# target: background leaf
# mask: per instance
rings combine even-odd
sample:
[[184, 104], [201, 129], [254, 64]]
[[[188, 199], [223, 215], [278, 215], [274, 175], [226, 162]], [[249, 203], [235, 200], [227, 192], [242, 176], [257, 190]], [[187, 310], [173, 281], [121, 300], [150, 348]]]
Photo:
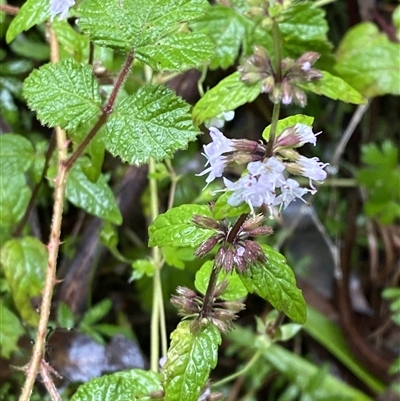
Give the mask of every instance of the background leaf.
[[[235, 301], [246, 296], [248, 292], [242, 281], [236, 272], [227, 273], [221, 270], [218, 276], [217, 282], [219, 283], [226, 279], [229, 283], [225, 291], [219, 298], [225, 300], [231, 301]], [[195, 286], [197, 290], [203, 294], [205, 294], [207, 289], [213, 265], [213, 261], [206, 261], [203, 265], [196, 273], [195, 282]]]
[[366, 22], [355, 26], [348, 31], [343, 38], [336, 52], [337, 63], [334, 68], [342, 78], [367, 97], [373, 97], [386, 94], [400, 95], [400, 76], [399, 72], [400, 58], [400, 44], [391, 42], [385, 34], [380, 32], [378, 28], [372, 23]]
[[48, 256], [46, 247], [38, 239], [31, 237], [25, 237], [20, 239], [14, 239], [7, 242], [3, 247], [1, 251], [0, 258], [4, 273], [10, 288], [14, 302], [24, 322], [35, 327], [39, 320], [39, 315], [35, 309], [40, 304], [37, 298], [41, 297], [43, 289]]
[[24, 334], [24, 329], [17, 316], [5, 306], [3, 299], [0, 298], [0, 356], [7, 359], [10, 357], [10, 353], [18, 349], [18, 341], [20, 337]]
[[235, 72], [222, 80], [214, 87], [205, 93], [205, 94], [197, 103], [193, 109], [193, 119], [198, 126], [206, 120], [216, 116], [225, 111], [229, 111], [234, 110], [238, 107], [246, 103], [251, 102], [256, 99], [261, 92], [261, 82], [254, 85], [248, 85], [241, 81], [239, 72]]
[[221, 5], [215, 5], [208, 8], [206, 14], [189, 25], [197, 31], [206, 33], [212, 39], [215, 49], [215, 53], [210, 62], [210, 69], [222, 68], [225, 69], [232, 65], [236, 59], [239, 53], [240, 47], [244, 45], [250, 36], [253, 25], [251, 21], [240, 14], [232, 8]]
[[68, 200], [76, 206], [81, 208], [89, 213], [118, 225], [122, 223], [122, 216], [117, 204], [113, 193], [106, 181], [105, 177], [101, 174], [96, 182], [91, 182], [82, 170], [83, 162], [82, 160], [74, 165], [69, 174], [66, 189], [66, 196]]
[[330, 98], [334, 100], [339, 100], [346, 103], [361, 104], [366, 103], [366, 99], [356, 90], [341, 78], [336, 76], [332, 75], [326, 71], [321, 71], [323, 76], [320, 80], [301, 83], [295, 84], [305, 90], [313, 92], [319, 95], [323, 95]]
[[148, 162], [151, 156], [158, 161], [170, 157], [176, 150], [186, 148], [189, 141], [194, 140], [199, 132], [193, 125], [189, 111], [191, 107], [171, 90], [161, 85], [148, 85], [139, 89], [137, 93], [124, 99], [115, 109], [107, 123], [107, 136], [105, 140], [106, 148], [114, 155], [131, 164], [142, 164]]
[[36, 25], [41, 23], [50, 17], [50, 4], [49, 0], [27, 0], [20, 9], [18, 13], [12, 21], [9, 27], [6, 36], [6, 40], [8, 44], [18, 35], [22, 32], [27, 30]]
[[306, 321], [306, 304], [301, 291], [296, 286], [296, 280], [293, 272], [282, 255], [271, 247], [265, 244], [261, 244], [267, 258], [267, 262], [263, 263], [258, 262], [250, 265], [246, 271], [242, 273], [238, 273], [249, 292], [254, 292], [271, 303], [274, 308], [282, 312], [295, 322], [302, 324]]
[[214, 233], [214, 230], [204, 229], [197, 227], [192, 221], [193, 216], [196, 214], [204, 216], [211, 217], [211, 213], [209, 207], [205, 205], [192, 205], [186, 204], [170, 209], [157, 217], [149, 228], [149, 247], [158, 246], [162, 247], [166, 246], [187, 247], [185, 246], [195, 247], [208, 238]]
[[37, 112], [37, 115], [41, 122], [51, 127], [58, 125], [67, 130], [73, 130], [93, 119], [100, 114], [101, 101], [98, 84], [93, 75], [92, 66], [79, 64], [71, 59], [66, 59], [54, 64], [49, 63], [36, 70], [34, 70], [24, 82], [23, 93], [27, 100], [29, 107]]
[[8, 177], [23, 173], [29, 169], [33, 161], [34, 155], [34, 149], [30, 141], [21, 135], [15, 134], [2, 134], [0, 137], [0, 174]]
[[13, 175], [12, 176], [0, 174], [0, 225], [9, 228], [13, 227], [22, 217], [30, 199], [31, 191], [26, 182], [26, 180], [23, 174]]
[[216, 366], [218, 354], [218, 346], [221, 342], [221, 337], [217, 328], [213, 325], [209, 324], [203, 329], [196, 333], [192, 333], [190, 327], [192, 322], [186, 320], [180, 323], [171, 335], [171, 344], [167, 354], [167, 360], [163, 368], [165, 379], [164, 383], [165, 393], [165, 401], [197, 401], [202, 389], [206, 382], [209, 376], [210, 370]]
[[237, 217], [241, 215], [246, 213], [250, 213], [250, 209], [247, 203], [243, 203], [239, 206], [235, 207], [230, 206], [227, 202], [232, 193], [226, 192], [219, 196], [214, 205], [212, 212], [213, 217], [215, 220], [219, 220], [230, 217]]

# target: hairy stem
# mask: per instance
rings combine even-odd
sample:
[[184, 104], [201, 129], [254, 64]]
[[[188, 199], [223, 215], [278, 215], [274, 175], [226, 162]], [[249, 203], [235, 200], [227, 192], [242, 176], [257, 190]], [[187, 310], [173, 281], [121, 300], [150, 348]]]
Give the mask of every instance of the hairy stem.
[[213, 305], [214, 299], [215, 288], [216, 288], [218, 276], [221, 269], [221, 266], [217, 267], [216, 265], [215, 267], [215, 262], [214, 260], [214, 265], [212, 270], [211, 273], [208, 285], [205, 296], [204, 295], [204, 300], [202, 309], [200, 313], [200, 317], [207, 316], [211, 311]]
[[[39, 322], [34, 346], [30, 362], [26, 374], [26, 378], [19, 401], [29, 401], [34, 384], [45, 350], [46, 336], [54, 285], [56, 281], [56, 266], [59, 247], [61, 226], [67, 171], [63, 164], [67, 154], [67, 145], [65, 133], [61, 128], [56, 127], [56, 137], [59, 161], [59, 168], [57, 177], [55, 183], [55, 190], [52, 222], [49, 241], [47, 246], [48, 250], [48, 258], [45, 282], [42, 297]], [[56, 63], [59, 59], [59, 54], [57, 38], [53, 29], [49, 26], [49, 38], [51, 53], [51, 62]]]
[[106, 104], [102, 109], [102, 113], [99, 118], [97, 122], [84, 139], [78, 146], [74, 153], [70, 157], [65, 163], [67, 170], [69, 170], [81, 155], [90, 142], [99, 131], [101, 127], [105, 124], [109, 116], [113, 110], [117, 95], [122, 86], [130, 71], [131, 66], [134, 60], [134, 54], [133, 49], [127, 56], [124, 64], [119, 74], [116, 82]]

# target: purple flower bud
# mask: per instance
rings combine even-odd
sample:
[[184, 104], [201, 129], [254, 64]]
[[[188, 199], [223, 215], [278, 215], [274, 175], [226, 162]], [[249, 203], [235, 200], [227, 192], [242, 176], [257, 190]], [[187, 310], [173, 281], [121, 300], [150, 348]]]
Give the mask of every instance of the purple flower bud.
[[219, 224], [213, 218], [196, 214], [196, 215], [193, 216], [192, 220], [195, 225], [201, 228], [208, 229], [219, 229]]
[[196, 257], [201, 258], [202, 258], [208, 254], [214, 247], [218, 242], [218, 240], [217, 236], [214, 235], [202, 243], [196, 250], [194, 254]]

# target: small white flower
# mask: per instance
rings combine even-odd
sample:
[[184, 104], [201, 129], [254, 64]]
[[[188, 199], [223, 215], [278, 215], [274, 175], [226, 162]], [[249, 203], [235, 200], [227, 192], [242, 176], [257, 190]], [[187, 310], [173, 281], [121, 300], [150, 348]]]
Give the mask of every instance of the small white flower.
[[309, 179], [310, 185], [313, 190], [316, 188], [312, 184], [312, 180], [319, 181], [323, 181], [327, 177], [327, 173], [323, 170], [329, 163], [321, 163], [317, 157], [311, 158], [307, 158], [303, 156], [300, 156], [296, 163], [298, 164], [301, 170], [301, 174]]
[[52, 20], [59, 14], [60, 14], [59, 18], [60, 20], [65, 19], [68, 17], [68, 13], [70, 8], [75, 4], [75, 0], [50, 0], [50, 15]]
[[226, 121], [230, 121], [233, 120], [235, 113], [234, 111], [227, 111], [221, 113], [217, 116], [205, 121], [204, 124], [207, 128], [214, 127], [218, 128], [222, 128], [225, 124]]
[[254, 208], [259, 207], [266, 203], [270, 206], [274, 201], [275, 195], [271, 190], [271, 181], [265, 176], [261, 176], [258, 178], [251, 174], [247, 174], [234, 183], [225, 178], [224, 179], [224, 183], [228, 190], [233, 192], [231, 196], [228, 199], [228, 204], [234, 207], [238, 206], [244, 202], [248, 204], [253, 214], [254, 214]]
[[209, 175], [206, 179], [206, 183], [208, 184], [216, 178], [221, 177], [226, 166], [226, 157], [222, 155], [225, 153], [231, 152], [234, 150], [232, 141], [224, 136], [218, 129], [214, 127], [210, 127], [210, 135], [213, 141], [203, 147], [205, 153], [202, 153], [207, 159], [205, 166], [209, 165], [211, 166], [196, 175], [201, 176], [209, 173]]
[[310, 191], [305, 188], [300, 187], [299, 183], [292, 179], [288, 179], [285, 184], [281, 188], [281, 194], [276, 197], [274, 205], [279, 206], [284, 209], [294, 200], [297, 198], [301, 199], [305, 204], [306, 202], [303, 198], [303, 196]]
[[285, 183], [285, 178], [283, 172], [285, 169], [285, 165], [281, 161], [274, 157], [269, 157], [266, 161], [262, 161], [250, 162], [247, 167], [249, 172], [254, 175], [259, 175], [265, 177], [264, 179], [270, 182], [272, 192], [275, 188], [279, 187]]
[[307, 61], [303, 63], [301, 67], [302, 70], [305, 71], [309, 71], [311, 68], [311, 63], [308, 61]]
[[306, 143], [310, 143], [314, 145], [315, 147], [317, 139], [316, 137], [322, 132], [320, 132], [316, 134], [313, 133], [312, 128], [307, 125], [299, 123], [295, 124], [296, 134], [300, 140], [300, 144], [297, 146], [301, 146]]

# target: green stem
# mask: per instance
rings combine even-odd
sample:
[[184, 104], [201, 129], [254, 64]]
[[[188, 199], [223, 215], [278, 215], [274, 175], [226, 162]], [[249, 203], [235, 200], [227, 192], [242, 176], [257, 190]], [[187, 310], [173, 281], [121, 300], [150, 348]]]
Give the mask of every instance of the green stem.
[[[160, 358], [159, 352], [160, 340], [160, 326], [161, 328], [162, 343], [163, 353], [165, 353], [167, 341], [166, 339], [165, 320], [161, 279], [162, 256], [159, 247], [154, 247], [152, 250], [152, 256], [155, 267], [155, 270], [153, 278], [153, 296], [151, 322], [151, 370], [157, 372]], [[159, 213], [158, 190], [157, 180], [154, 178], [150, 178], [150, 188], [151, 212], [152, 222], [156, 219]], [[156, 171], [155, 160], [151, 157], [149, 164], [149, 176], [153, 177]]]
[[[275, 20], [273, 21], [272, 32], [274, 48], [274, 65], [276, 84], [280, 85], [282, 81], [282, 72], [281, 63], [282, 59], [281, 44], [281, 37], [278, 23]], [[274, 104], [271, 123], [271, 128], [270, 135], [267, 146], [266, 155], [267, 157], [271, 157], [273, 154], [273, 148], [276, 136], [277, 124], [279, 119], [280, 107], [280, 101]]]
[[263, 350], [258, 350], [249, 361], [245, 366], [245, 367], [229, 376], [219, 381], [212, 384], [212, 388], [215, 388], [227, 383], [247, 373], [252, 366], [256, 363], [262, 354]]
[[270, 134], [267, 146], [266, 152], [266, 156], [269, 157], [273, 156], [273, 149], [276, 135], [278, 120], [279, 122], [280, 104], [281, 103], [275, 103], [273, 107], [273, 111], [272, 115], [271, 126]]

